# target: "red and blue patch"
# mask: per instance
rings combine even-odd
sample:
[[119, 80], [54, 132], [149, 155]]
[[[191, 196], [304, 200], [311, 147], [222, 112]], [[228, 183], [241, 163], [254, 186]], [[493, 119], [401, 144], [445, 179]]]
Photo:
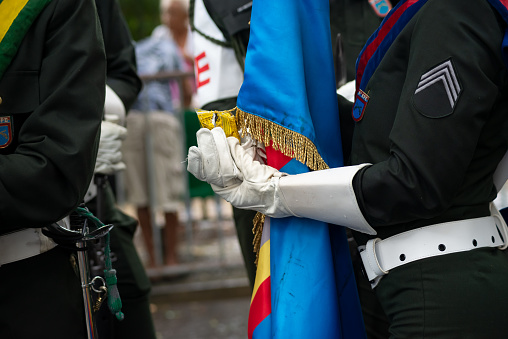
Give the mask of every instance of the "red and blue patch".
[[359, 89], [355, 97], [355, 100], [352, 113], [353, 118], [356, 122], [360, 121], [363, 117], [367, 104], [369, 100], [369, 96], [364, 92], [360, 89]]
[[10, 116], [3, 116], [5, 117], [0, 117], [0, 148], [4, 148], [10, 145], [12, 141], [12, 120]]

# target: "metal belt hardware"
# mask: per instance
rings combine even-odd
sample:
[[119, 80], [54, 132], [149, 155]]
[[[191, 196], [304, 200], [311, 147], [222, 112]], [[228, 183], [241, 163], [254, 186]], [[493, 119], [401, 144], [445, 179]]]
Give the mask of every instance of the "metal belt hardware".
[[496, 209], [491, 206], [492, 216], [442, 223], [428, 226], [401, 233], [383, 240], [379, 238], [369, 240], [366, 245], [358, 247], [363, 264], [364, 273], [371, 284], [372, 289], [376, 287], [380, 279], [392, 269], [414, 261], [431, 257], [471, 250], [484, 247], [498, 247], [503, 250], [507, 247], [508, 229], [504, 220]]
[[29, 228], [5, 234], [0, 236], [0, 266], [35, 256], [50, 250], [56, 246], [56, 243], [50, 238], [44, 235], [41, 228]]

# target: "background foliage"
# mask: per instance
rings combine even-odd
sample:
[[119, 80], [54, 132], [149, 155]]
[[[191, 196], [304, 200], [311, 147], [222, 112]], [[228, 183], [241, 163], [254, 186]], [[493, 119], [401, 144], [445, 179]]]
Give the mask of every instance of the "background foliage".
[[119, 2], [134, 40], [137, 41], [150, 35], [155, 27], [160, 24], [159, 0], [119, 0]]

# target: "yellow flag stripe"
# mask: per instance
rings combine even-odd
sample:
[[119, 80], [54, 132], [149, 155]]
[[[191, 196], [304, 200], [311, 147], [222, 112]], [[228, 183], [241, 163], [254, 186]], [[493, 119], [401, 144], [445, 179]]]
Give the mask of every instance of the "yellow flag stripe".
[[259, 288], [259, 287], [270, 275], [270, 239], [263, 244], [260, 250], [259, 255], [258, 265], [256, 275], [254, 287], [251, 299], [251, 303]]
[[0, 4], [0, 42], [2, 41], [13, 22], [16, 18], [20, 12], [28, 2], [30, 0], [3, 0]]

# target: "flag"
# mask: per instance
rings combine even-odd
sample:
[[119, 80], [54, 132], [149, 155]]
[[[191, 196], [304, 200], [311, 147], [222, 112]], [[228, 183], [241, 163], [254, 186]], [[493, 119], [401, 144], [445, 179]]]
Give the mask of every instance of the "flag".
[[[263, 142], [266, 148], [267, 164], [289, 174], [295, 174], [343, 165], [339, 120], [332, 55], [328, 0], [253, 0], [250, 35], [245, 64], [244, 80], [237, 99], [237, 123], [243, 131], [248, 130], [254, 138]], [[280, 219], [266, 218], [261, 239], [256, 280], [250, 306], [248, 332], [249, 338], [366, 338], [345, 231], [343, 227], [301, 218], [291, 217]]]

